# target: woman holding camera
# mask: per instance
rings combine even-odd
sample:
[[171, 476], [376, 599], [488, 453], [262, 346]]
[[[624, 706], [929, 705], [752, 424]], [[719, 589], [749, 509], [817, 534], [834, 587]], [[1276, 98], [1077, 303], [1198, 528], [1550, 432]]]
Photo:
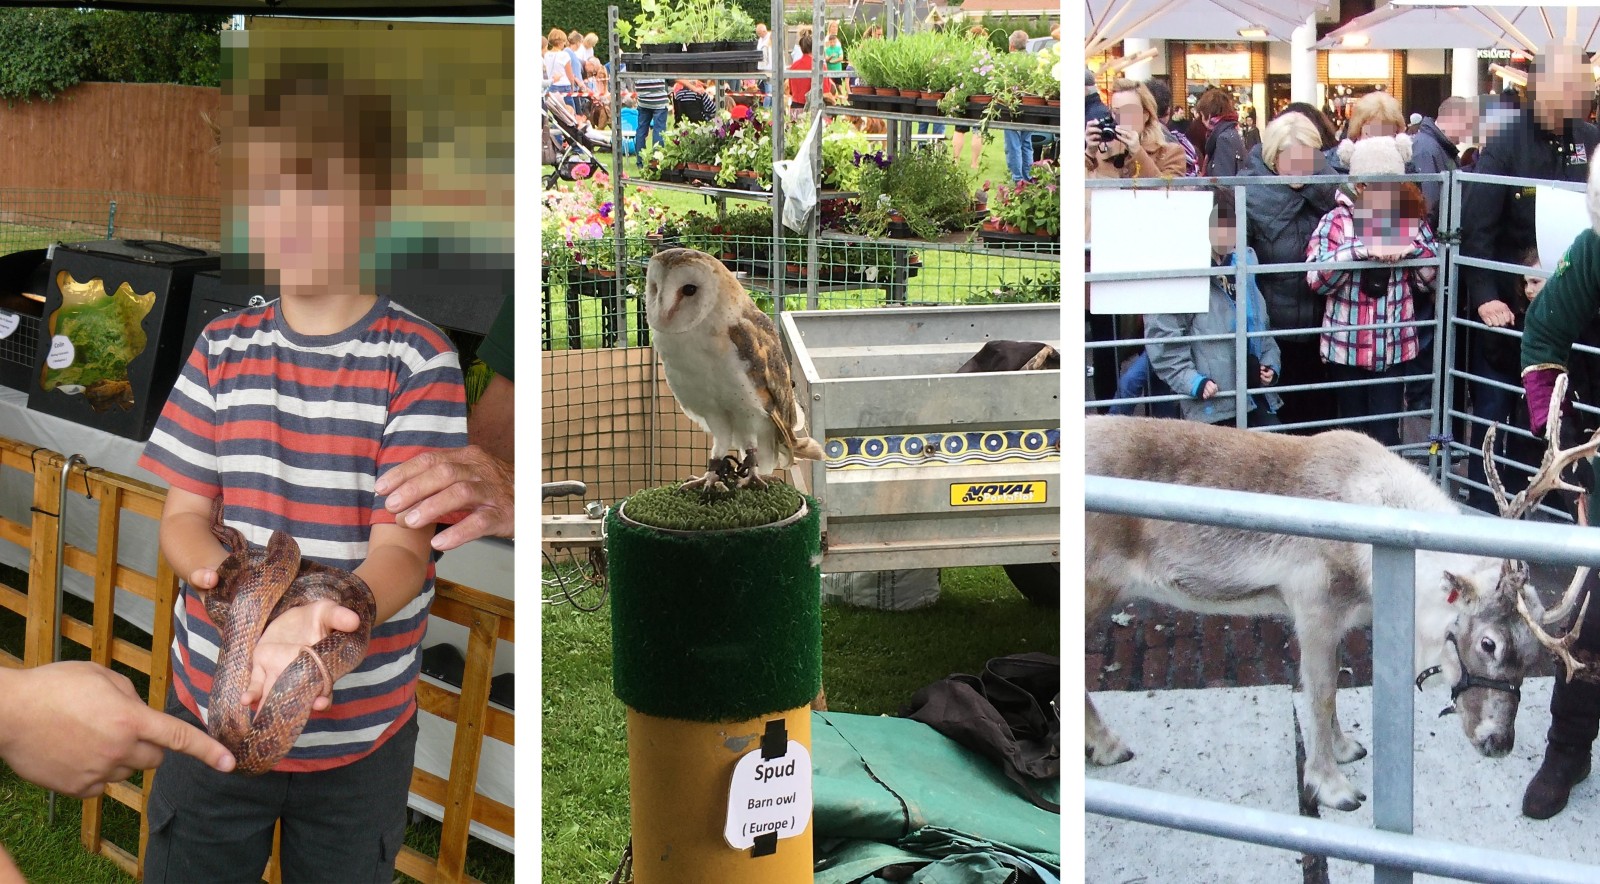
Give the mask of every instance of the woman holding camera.
[[1088, 120], [1085, 132], [1085, 167], [1087, 176], [1105, 178], [1182, 177], [1186, 168], [1186, 157], [1182, 147], [1169, 137], [1168, 131], [1158, 117], [1155, 99], [1144, 83], [1120, 78], [1112, 84], [1109, 104], [1112, 116]]

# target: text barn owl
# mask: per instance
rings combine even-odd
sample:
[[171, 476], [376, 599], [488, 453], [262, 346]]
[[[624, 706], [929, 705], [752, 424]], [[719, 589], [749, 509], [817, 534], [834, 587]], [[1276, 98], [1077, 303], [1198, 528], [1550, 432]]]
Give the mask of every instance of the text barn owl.
[[716, 258], [698, 251], [680, 248], [661, 251], [650, 260], [646, 280], [647, 319], [671, 390], [686, 414], [713, 437], [708, 472], [683, 484], [683, 488], [713, 488], [738, 475], [737, 486], [764, 485], [761, 474], [789, 467], [796, 458], [822, 459], [821, 445], [804, 434], [804, 418], [795, 401], [788, 365], [775, 325], [752, 301], [739, 281]]

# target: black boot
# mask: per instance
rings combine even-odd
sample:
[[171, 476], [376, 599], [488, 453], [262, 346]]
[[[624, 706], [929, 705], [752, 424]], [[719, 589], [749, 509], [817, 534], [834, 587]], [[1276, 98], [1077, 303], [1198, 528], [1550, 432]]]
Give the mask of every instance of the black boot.
[[1542, 763], [1523, 795], [1522, 814], [1532, 819], [1545, 820], [1557, 815], [1565, 808], [1572, 788], [1586, 779], [1590, 772], [1591, 751], [1588, 745], [1577, 747], [1554, 742], [1549, 742]]

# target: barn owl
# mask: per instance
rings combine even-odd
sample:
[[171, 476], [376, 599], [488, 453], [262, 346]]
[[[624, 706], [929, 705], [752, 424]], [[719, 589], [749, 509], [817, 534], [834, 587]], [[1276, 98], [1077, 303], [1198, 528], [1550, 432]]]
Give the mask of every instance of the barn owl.
[[659, 252], [650, 261], [646, 277], [647, 318], [670, 388], [686, 414], [708, 432], [713, 441], [707, 472], [682, 484], [685, 489], [715, 489], [737, 476], [737, 487], [766, 486], [761, 474], [790, 466], [796, 458], [822, 460], [822, 446], [804, 434], [804, 417], [796, 405], [788, 365], [775, 325], [753, 302], [737, 279], [713, 256], [680, 247]]

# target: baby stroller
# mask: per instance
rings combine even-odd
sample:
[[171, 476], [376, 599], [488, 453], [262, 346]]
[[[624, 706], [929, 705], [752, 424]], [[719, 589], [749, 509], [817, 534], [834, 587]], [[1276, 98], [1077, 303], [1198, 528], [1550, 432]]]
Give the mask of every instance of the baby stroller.
[[545, 178], [545, 189], [554, 188], [560, 180], [581, 180], [592, 176], [595, 171], [607, 171], [599, 156], [599, 151], [609, 149], [609, 143], [573, 114], [572, 110], [555, 95], [547, 93], [542, 101], [545, 124], [542, 134], [544, 155], [554, 167]]

